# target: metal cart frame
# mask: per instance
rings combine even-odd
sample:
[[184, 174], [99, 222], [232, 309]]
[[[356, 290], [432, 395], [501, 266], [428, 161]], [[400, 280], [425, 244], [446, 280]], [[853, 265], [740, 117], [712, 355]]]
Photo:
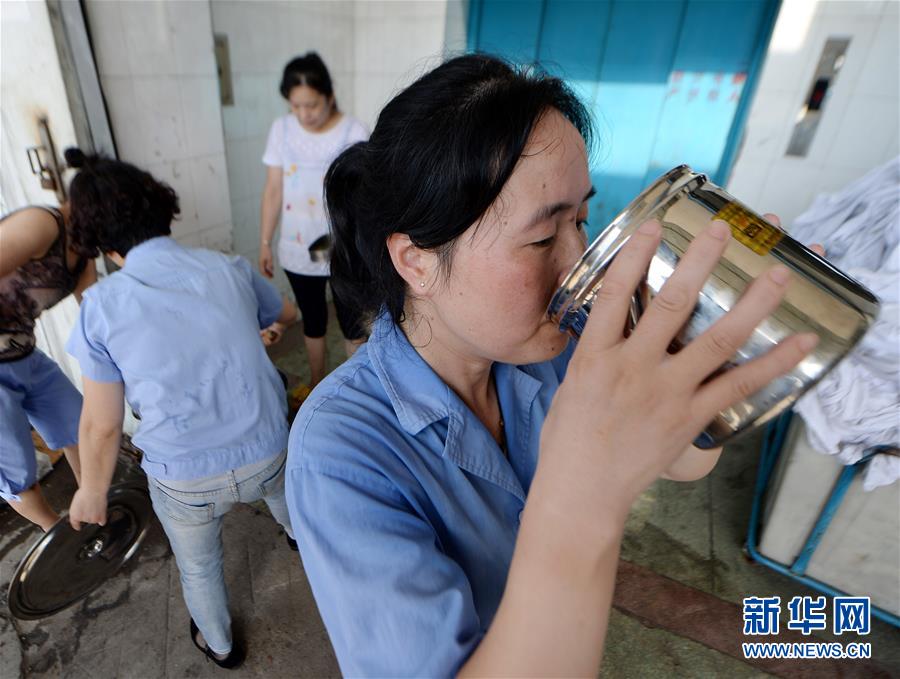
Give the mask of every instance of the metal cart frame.
[[[837, 511], [851, 483], [874, 455], [892, 448], [891, 446], [877, 446], [870, 448], [858, 462], [845, 466], [835, 482], [830, 493], [801, 550], [790, 565], [785, 565], [767, 557], [758, 551], [759, 526], [761, 518], [763, 501], [771, 476], [782, 450], [789, 427], [794, 415], [793, 411], [788, 410], [768, 425], [762, 447], [746, 543], [746, 551], [751, 559], [829, 596], [848, 596], [849, 594], [836, 589], [825, 583], [806, 575], [808, 565]], [[873, 605], [871, 609], [874, 616], [900, 629], [900, 617]]]

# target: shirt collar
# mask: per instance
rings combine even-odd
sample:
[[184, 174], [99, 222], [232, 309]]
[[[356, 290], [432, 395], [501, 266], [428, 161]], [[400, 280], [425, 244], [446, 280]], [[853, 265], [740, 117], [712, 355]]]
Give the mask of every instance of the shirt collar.
[[171, 236], [158, 236], [145, 241], [131, 248], [126, 255], [123, 269], [127, 270], [139, 267], [147, 261], [151, 261], [161, 252], [171, 251], [183, 248]]
[[393, 321], [385, 310], [375, 319], [367, 348], [375, 372], [386, 391], [401, 426], [411, 435], [417, 434], [428, 425], [450, 416], [451, 393], [448, 386], [413, 348], [402, 330]]
[[[412, 346], [402, 330], [393, 321], [387, 312], [383, 311], [374, 322], [367, 350], [371, 358], [374, 370], [387, 393], [401, 426], [411, 435], [417, 434], [428, 425], [449, 417], [452, 411], [457, 411], [465, 407], [462, 402], [433, 370]], [[505, 397], [513, 400], [513, 392], [517, 392], [522, 403], [515, 404], [509, 403], [512, 407], [531, 404], [540, 389], [540, 381], [516, 366], [496, 363], [494, 370], [502, 405], [508, 408]]]
[[[416, 435], [432, 423], [446, 419], [448, 423], [447, 436], [442, 455], [467, 471], [491, 482], [511, 493], [524, 504], [525, 498], [523, 481], [527, 476], [521, 469], [535, 467], [525, 459], [531, 449], [532, 406], [543, 383], [517, 366], [495, 363], [494, 372], [509, 445], [509, 460], [497, 449], [494, 455], [485, 452], [497, 445], [486, 428], [478, 422], [461, 400], [414, 349], [401, 329], [395, 325], [387, 313], [383, 313], [375, 320], [367, 348], [373, 369], [387, 394], [401, 426], [411, 435]], [[521, 468], [518, 475], [511, 464]]]

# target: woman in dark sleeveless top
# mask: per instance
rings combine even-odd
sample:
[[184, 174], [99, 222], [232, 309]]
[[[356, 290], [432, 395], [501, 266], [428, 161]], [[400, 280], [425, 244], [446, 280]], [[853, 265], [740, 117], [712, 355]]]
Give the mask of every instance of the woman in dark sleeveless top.
[[32, 425], [51, 449], [63, 449], [77, 480], [80, 472], [77, 446], [78, 424], [81, 408], [81, 395], [52, 360], [35, 347], [35, 321], [42, 312], [74, 292], [79, 302], [81, 292], [96, 279], [95, 264], [72, 251], [67, 235], [65, 209], [29, 207], [15, 212], [0, 220], [0, 494], [18, 513], [47, 530], [57, 521], [58, 515], [47, 503], [36, 481], [36, 459], [30, 432]]

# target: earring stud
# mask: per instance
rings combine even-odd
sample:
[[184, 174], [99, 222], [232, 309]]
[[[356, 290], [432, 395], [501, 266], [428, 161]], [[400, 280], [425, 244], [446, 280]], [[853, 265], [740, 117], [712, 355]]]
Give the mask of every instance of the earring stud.
[[419, 285], [424, 288], [425, 287], [425, 283], [424, 281], [420, 281]]

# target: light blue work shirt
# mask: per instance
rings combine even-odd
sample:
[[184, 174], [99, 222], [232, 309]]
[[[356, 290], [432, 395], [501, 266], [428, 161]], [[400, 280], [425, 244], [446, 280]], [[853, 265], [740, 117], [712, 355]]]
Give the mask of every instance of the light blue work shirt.
[[168, 237], [157, 237], [137, 245], [127, 253], [124, 268], [93, 285], [84, 294], [78, 319], [67, 344], [67, 351], [79, 361], [83, 374], [96, 382], [123, 382], [127, 401], [141, 419], [132, 441], [143, 453], [142, 468], [154, 478], [174, 480], [191, 480], [219, 474], [279, 453], [287, 443], [286, 398], [283, 384], [260, 339], [259, 330], [277, 320], [283, 304], [277, 289], [252, 269], [247, 259], [202, 249], [187, 248]]
[[571, 346], [555, 360], [530, 366], [494, 365], [494, 374], [507, 435], [508, 460], [484, 425], [419, 355], [385, 314], [377, 319], [369, 342], [317, 387], [303, 405], [291, 429], [286, 477], [288, 508], [306, 572], [342, 670], [345, 676], [445, 676], [454, 674], [479, 643], [496, 613], [504, 588], [525, 500], [537, 463], [541, 427], [571, 355]]

